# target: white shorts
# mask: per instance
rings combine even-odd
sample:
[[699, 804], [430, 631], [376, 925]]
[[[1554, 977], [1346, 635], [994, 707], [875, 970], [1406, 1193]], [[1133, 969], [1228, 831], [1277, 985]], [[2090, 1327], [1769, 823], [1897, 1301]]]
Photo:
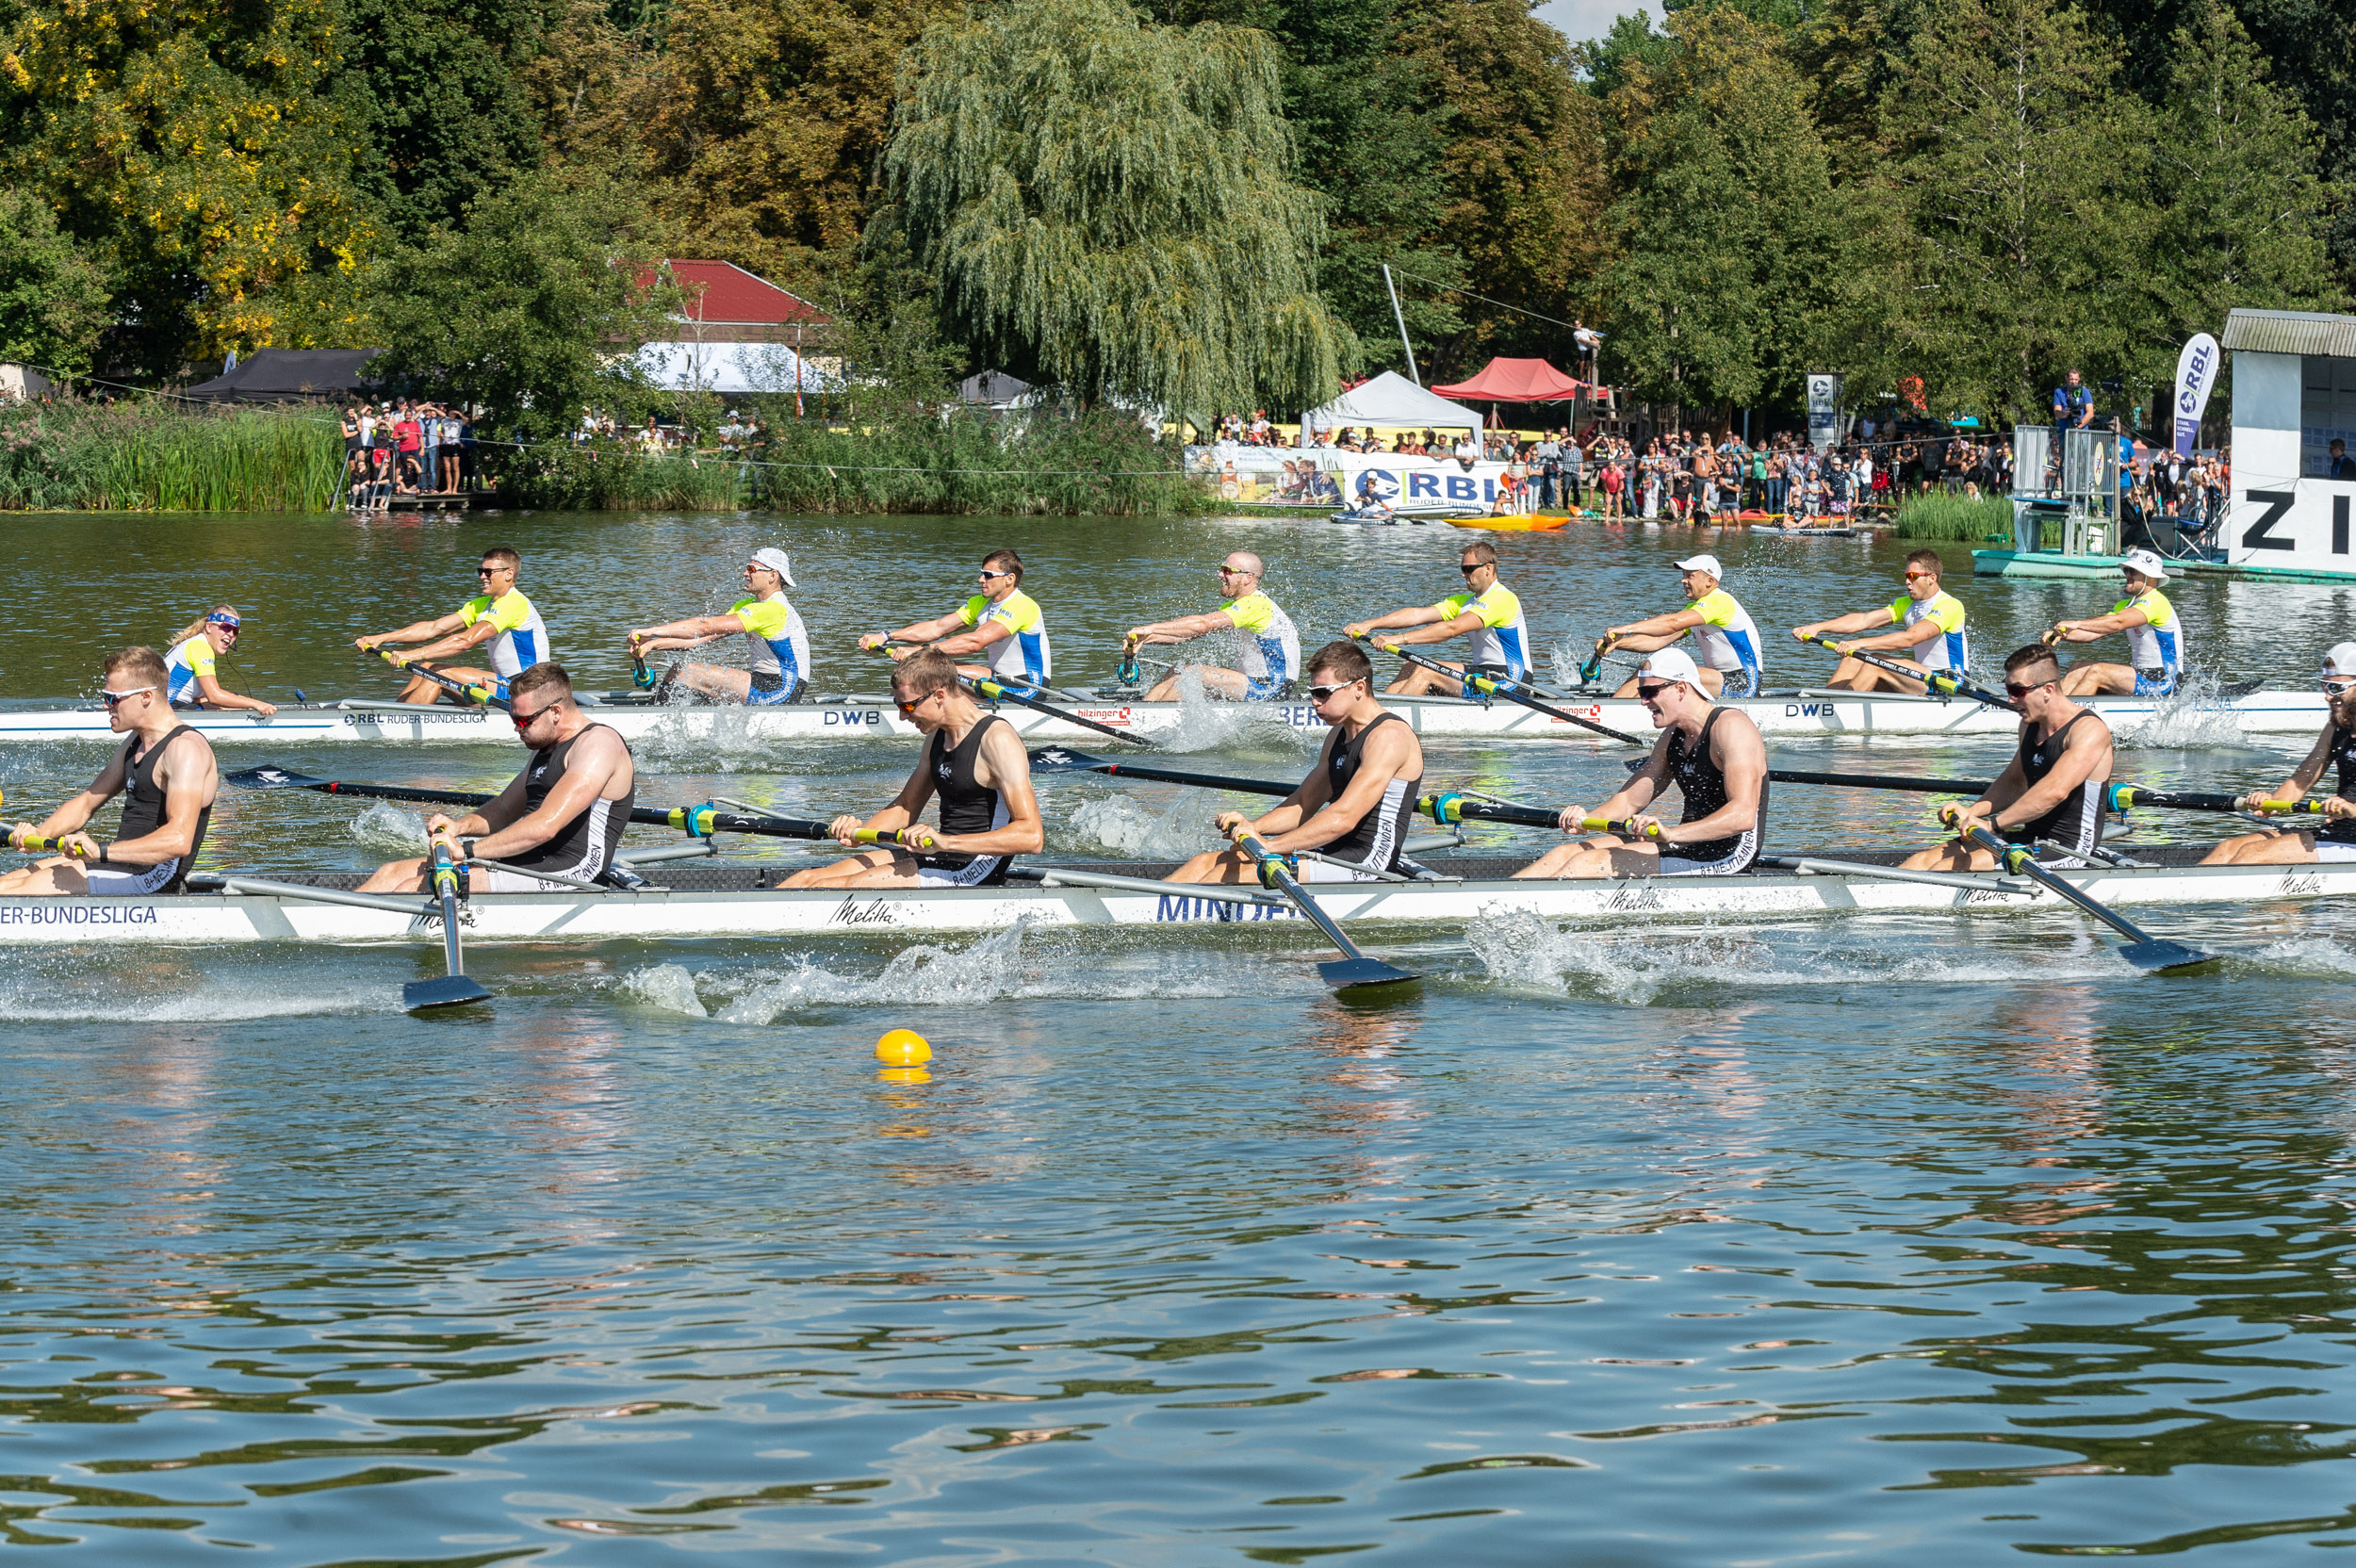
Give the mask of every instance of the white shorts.
[[1659, 868], [1655, 874], [1664, 876], [1710, 876], [1737, 874], [1744, 868], [1744, 858], [1738, 853], [1711, 861], [1698, 861], [1662, 854], [1658, 858]]
[[138, 872], [93, 866], [82, 868], [88, 883], [88, 895], [103, 897], [139, 896], [156, 893], [174, 878], [180, 869], [180, 858], [175, 858]]
[[1385, 879], [1374, 872], [1355, 865], [1334, 863], [1319, 860], [1303, 859], [1298, 862], [1297, 880], [1302, 884], [1368, 882], [1380, 881]]
[[1004, 858], [998, 856], [977, 856], [962, 868], [952, 868], [925, 862], [925, 858], [919, 857], [918, 886], [927, 888], [956, 888], [979, 886], [997, 870]]
[[2334, 863], [2356, 862], [2356, 842], [2337, 841], [2318, 839], [2315, 845], [2316, 860], [2323, 863]]
[[[576, 892], [582, 890], [565, 883], [553, 881], [519, 873], [476, 864], [466, 868], [467, 884], [470, 894], [505, 893]], [[432, 891], [432, 872], [430, 863], [425, 869], [428, 893]], [[564, 874], [588, 877], [587, 872], [577, 873], [568, 870]]]

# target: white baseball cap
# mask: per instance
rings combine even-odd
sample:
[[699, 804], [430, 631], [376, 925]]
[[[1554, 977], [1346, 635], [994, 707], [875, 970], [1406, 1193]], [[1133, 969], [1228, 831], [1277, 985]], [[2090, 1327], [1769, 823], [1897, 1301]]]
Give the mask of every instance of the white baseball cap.
[[787, 587], [797, 586], [791, 573], [789, 557], [785, 551], [773, 547], [757, 549], [750, 558], [752, 563], [765, 567], [777, 573]]
[[2356, 677], [2356, 642], [2342, 642], [2325, 653], [2322, 660], [2322, 675], [2327, 678], [2334, 677]]
[[2165, 560], [2149, 548], [2137, 548], [2126, 552], [2121, 559], [2121, 567], [2134, 570], [2156, 580], [2165, 580], [2167, 574]]
[[1664, 648], [1648, 654], [1637, 672], [1640, 678], [1648, 675], [1657, 679], [1684, 683], [1707, 694], [1697, 665], [1686, 652], [1673, 648]]
[[1710, 554], [1702, 554], [1674, 563], [1680, 571], [1702, 571], [1714, 578], [1724, 580], [1725, 571], [1717, 558]]

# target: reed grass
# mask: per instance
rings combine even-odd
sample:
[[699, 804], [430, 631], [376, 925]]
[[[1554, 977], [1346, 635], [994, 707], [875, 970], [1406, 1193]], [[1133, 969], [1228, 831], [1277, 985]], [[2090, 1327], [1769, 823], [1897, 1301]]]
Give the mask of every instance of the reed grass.
[[0, 509], [224, 512], [317, 512], [326, 510], [335, 495], [343, 462], [338, 424], [317, 409], [202, 409], [145, 400], [117, 404], [64, 402], [0, 409]]
[[1899, 505], [1894, 517], [1894, 537], [1921, 541], [1982, 544], [1992, 534], [2008, 543], [2012, 537], [2012, 503], [2004, 498], [1968, 498], [1961, 496], [1936, 493], [1910, 498]]

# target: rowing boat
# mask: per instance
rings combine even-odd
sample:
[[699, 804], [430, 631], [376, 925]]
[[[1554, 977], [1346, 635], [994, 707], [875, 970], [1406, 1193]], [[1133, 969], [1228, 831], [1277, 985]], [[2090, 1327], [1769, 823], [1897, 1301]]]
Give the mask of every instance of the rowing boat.
[[[468, 944], [993, 931], [1028, 920], [1045, 925], [1148, 927], [1301, 920], [1282, 895], [1253, 888], [1160, 884], [1168, 864], [1019, 865], [1022, 881], [996, 888], [937, 890], [780, 890], [788, 865], [671, 864], [640, 868], [656, 884], [648, 890], [480, 894], [466, 899], [460, 915]], [[1855, 852], [1780, 861], [1786, 869], [1734, 876], [1563, 882], [1507, 880], [1517, 860], [1476, 857], [1423, 862], [1443, 880], [1314, 885], [1317, 902], [1337, 920], [1455, 927], [1511, 914], [1571, 923], [1821, 917], [1856, 913], [1999, 914], [2068, 908], [2054, 893], [2010, 875], [1892, 872], [1893, 855]], [[136, 898], [0, 898], [0, 945], [439, 942], [439, 908], [422, 897], [357, 895], [358, 872], [257, 878], [198, 874], [187, 894]], [[2139, 850], [2151, 866], [2069, 870], [2066, 881], [2111, 905], [2251, 905], [2356, 894], [2356, 864], [2196, 867], [2200, 847]]]
[[[734, 747], [786, 742], [915, 737], [920, 732], [881, 697], [849, 697], [777, 707], [675, 707], [583, 697], [584, 707], [632, 743]], [[183, 720], [216, 743], [521, 744], [506, 714], [480, 710], [349, 701], [286, 705], [270, 719], [244, 711], [190, 711]], [[1964, 698], [1802, 689], [1724, 702], [1748, 714], [1769, 737], [2013, 735], [2018, 717]], [[2320, 692], [2257, 690], [2213, 701], [2117, 697], [2081, 699], [2126, 740], [2153, 719], [2180, 721], [2177, 743], [2200, 744], [2206, 734], [2316, 734], [2329, 720]], [[1203, 732], [1204, 722], [1300, 730], [1323, 729], [1313, 705], [1303, 701], [1231, 704], [1154, 703], [1102, 694], [1072, 703], [1071, 711], [1096, 724], [1152, 739]], [[1559, 738], [1580, 736], [1571, 725], [1503, 700], [1389, 696], [1383, 700], [1422, 737]], [[81, 740], [120, 743], [102, 709], [57, 707], [0, 711], [0, 743]], [[1589, 721], [1637, 733], [1650, 728], [1649, 715], [1637, 700], [1566, 696], [1552, 704]], [[1029, 741], [1088, 741], [1102, 734], [1033, 710], [1008, 706], [994, 710]]]

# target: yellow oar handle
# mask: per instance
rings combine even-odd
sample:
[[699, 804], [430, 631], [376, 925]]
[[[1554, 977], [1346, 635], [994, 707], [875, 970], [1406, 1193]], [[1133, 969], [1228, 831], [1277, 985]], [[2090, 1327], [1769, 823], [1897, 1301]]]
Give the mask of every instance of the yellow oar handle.
[[[61, 837], [47, 837], [27, 836], [17, 847], [24, 853], [66, 853], [79, 858], [84, 856], [84, 852], [78, 848], [67, 849]], [[100, 852], [99, 858], [106, 858], [103, 847]]]
[[[448, 689], [470, 698], [480, 704], [487, 705], [497, 696], [497, 688], [491, 685], [465, 682], [420, 666], [418, 672], [431, 678], [437, 677]], [[380, 647], [372, 651], [396, 669], [407, 671], [412, 667], [409, 659], [397, 650]]]
[[2278, 801], [2269, 800], [2257, 803], [2257, 809], [2264, 812], [2299, 813], [2329, 815], [2325, 802], [2318, 800]]
[[[1600, 817], [1587, 817], [1580, 820], [1581, 830], [1593, 832], [1611, 832], [1623, 835], [1636, 833], [1633, 822], [1626, 820], [1615, 820]], [[1660, 825], [1654, 824], [1647, 828], [1643, 836], [1658, 839], [1663, 838], [1663, 830]]]
[[921, 825], [913, 825], [908, 828], [893, 830], [859, 829], [853, 834], [854, 841], [860, 844], [884, 845], [927, 851], [938, 847], [938, 841], [932, 830]]

